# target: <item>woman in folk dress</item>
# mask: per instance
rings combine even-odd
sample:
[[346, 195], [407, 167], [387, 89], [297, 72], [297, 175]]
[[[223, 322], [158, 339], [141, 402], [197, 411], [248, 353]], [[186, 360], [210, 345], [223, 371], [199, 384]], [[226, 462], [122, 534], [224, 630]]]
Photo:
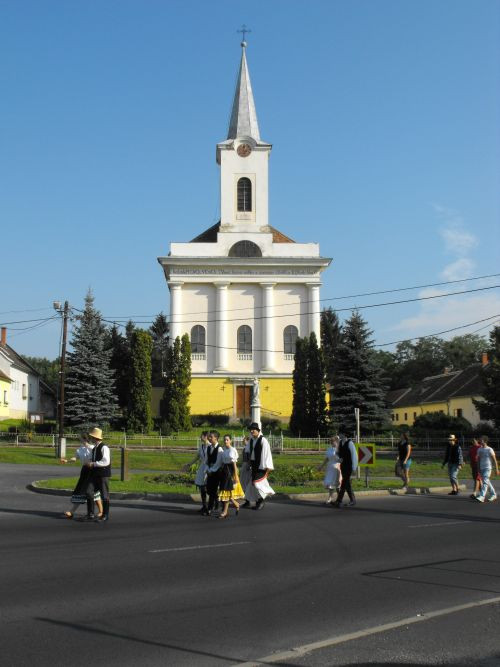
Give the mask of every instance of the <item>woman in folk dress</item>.
[[339, 436], [335, 436], [331, 439], [331, 443], [326, 451], [324, 460], [318, 468], [319, 471], [326, 465], [325, 477], [323, 483], [329, 494], [325, 504], [329, 504], [333, 503], [333, 495], [338, 492], [341, 483], [340, 460], [338, 454]]
[[244, 497], [244, 493], [239, 480], [236, 463], [238, 459], [238, 451], [232, 446], [231, 437], [228, 435], [224, 435], [224, 448], [222, 456], [223, 465], [219, 490], [219, 499], [223, 505], [223, 509], [219, 517], [221, 519], [228, 517], [229, 502], [235, 507], [237, 516], [239, 511], [239, 504], [236, 499]]
[[[68, 519], [73, 519], [80, 505], [87, 503], [87, 518], [93, 518], [93, 501], [97, 504], [99, 512], [99, 517], [103, 515], [103, 509], [100, 492], [94, 490], [94, 486], [92, 480], [92, 471], [86, 464], [92, 460], [92, 447], [86, 435], [80, 436], [80, 447], [75, 451], [75, 456], [68, 460], [72, 462], [80, 461], [82, 465], [79, 478], [72, 495], [71, 500], [72, 505], [71, 510], [64, 512], [64, 516]], [[68, 463], [67, 459], [62, 458], [61, 463]]]

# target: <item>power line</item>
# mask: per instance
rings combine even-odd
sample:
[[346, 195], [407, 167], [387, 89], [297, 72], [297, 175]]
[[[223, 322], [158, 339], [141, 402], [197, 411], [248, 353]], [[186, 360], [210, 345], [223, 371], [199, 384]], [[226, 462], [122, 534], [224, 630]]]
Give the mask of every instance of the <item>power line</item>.
[[[341, 312], [374, 308], [418, 302], [483, 291], [499, 288], [500, 284], [491, 286], [440, 294], [431, 295], [423, 297], [371, 304], [349, 306], [344, 308], [336, 309], [336, 312]], [[237, 318], [224, 318], [223, 322], [230, 322], [243, 321], [247, 322], [265, 319], [276, 319], [286, 317], [304, 316], [321, 313], [321, 311], [309, 311], [305, 312], [278, 314], [274, 314], [269, 318], [266, 316], [252, 316]], [[189, 324], [200, 323], [199, 319], [194, 320], [178, 320], [174, 324]], [[102, 317], [103, 321], [117, 325], [124, 326], [121, 322]], [[152, 324], [152, 320], [142, 321], [138, 320], [133, 323], [138, 324]], [[216, 319], [203, 320], [203, 324], [207, 324], [221, 321]], [[76, 308], [75, 308], [79, 312], [84, 312]]]
[[50, 317], [46, 318], [38, 318], [25, 320], [6, 322], [0, 323], [1, 326], [5, 326], [13, 324], [20, 324], [34, 322], [43, 322], [48, 321], [54, 319], [54, 315]]
[[46, 307], [44, 308], [29, 309], [17, 310], [13, 310], [0, 312], [0, 315], [10, 314], [12, 313], [17, 314], [15, 313], [36, 312], [40, 312], [46, 310], [51, 310], [51, 308]]
[[[407, 291], [467, 282], [491, 278], [500, 276], [500, 273], [492, 274], [464, 279], [456, 280], [406, 287], [347, 295], [335, 297], [326, 297], [319, 300], [321, 302], [327, 302], [351, 298], [355, 298]], [[112, 316], [106, 316], [112, 320], [118, 322], [122, 320], [127, 321], [133, 320], [133, 318], [143, 318], [155, 317], [155, 315], [146, 315]], [[223, 312], [234, 312], [248, 310], [247, 306], [240, 308], [233, 308], [227, 309]], [[294, 302], [287, 302], [289, 303], [275, 304], [275, 308], [298, 305]], [[203, 313], [197, 312], [189, 312], [182, 315], [197, 315]], [[208, 310], [207, 314], [221, 312], [216, 310]], [[253, 306], [254, 309], [261, 309], [266, 306]], [[303, 301], [302, 304], [313, 303], [312, 301]], [[165, 319], [169, 320], [170, 316], [167, 315]], [[141, 323], [150, 323], [149, 320]], [[347, 309], [352, 311], [352, 308]]]

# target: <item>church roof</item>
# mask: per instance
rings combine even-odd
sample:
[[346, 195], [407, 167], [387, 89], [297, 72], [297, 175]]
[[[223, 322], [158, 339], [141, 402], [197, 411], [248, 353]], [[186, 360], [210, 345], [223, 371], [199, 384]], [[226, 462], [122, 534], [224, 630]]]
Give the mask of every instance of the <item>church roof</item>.
[[246, 42], [242, 42], [242, 54], [234, 98], [227, 139], [235, 139], [241, 137], [249, 137], [253, 139], [257, 142], [261, 142], [257, 116], [246, 58]]
[[[215, 224], [190, 241], [190, 243], [217, 243], [217, 235], [221, 227], [220, 221]], [[294, 243], [296, 242], [272, 226], [269, 226], [269, 231], [272, 235], [273, 243]]]

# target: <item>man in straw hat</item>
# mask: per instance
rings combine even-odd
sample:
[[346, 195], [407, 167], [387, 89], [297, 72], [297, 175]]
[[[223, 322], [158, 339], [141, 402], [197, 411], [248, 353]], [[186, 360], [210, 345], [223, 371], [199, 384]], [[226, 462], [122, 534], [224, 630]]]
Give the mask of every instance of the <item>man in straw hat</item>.
[[100, 492], [103, 505], [103, 513], [97, 518], [101, 521], [107, 521], [109, 517], [109, 479], [111, 475], [111, 460], [109, 447], [103, 443], [102, 432], [100, 428], [94, 427], [88, 434], [91, 441], [94, 445], [92, 452], [92, 460], [87, 464], [92, 470], [92, 474], [95, 490]]
[[268, 496], [274, 495], [274, 491], [269, 484], [267, 478], [270, 471], [274, 469], [271, 449], [269, 443], [260, 431], [260, 427], [258, 423], [252, 422], [249, 427], [251, 437], [244, 450], [248, 457], [251, 468], [252, 476], [245, 489], [245, 501], [244, 506], [248, 506], [251, 502], [255, 502], [254, 510], [263, 510], [264, 502]]

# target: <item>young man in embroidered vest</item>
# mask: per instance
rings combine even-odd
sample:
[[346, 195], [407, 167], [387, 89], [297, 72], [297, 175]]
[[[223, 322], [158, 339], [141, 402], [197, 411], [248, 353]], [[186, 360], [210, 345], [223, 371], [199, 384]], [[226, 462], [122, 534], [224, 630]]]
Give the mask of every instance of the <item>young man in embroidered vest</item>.
[[93, 428], [88, 435], [94, 445], [92, 452], [92, 459], [87, 465], [92, 468], [92, 473], [95, 489], [100, 491], [103, 507], [103, 514], [97, 517], [101, 521], [107, 521], [109, 518], [109, 479], [111, 475], [111, 460], [109, 447], [102, 442], [102, 430], [98, 428]]
[[208, 446], [206, 452], [206, 467], [207, 473], [206, 488], [209, 499], [207, 508], [201, 513], [206, 516], [209, 516], [213, 510], [218, 508], [218, 495], [222, 465], [222, 458], [223, 450], [218, 442], [220, 435], [218, 431], [213, 430], [208, 433]]
[[244, 450], [248, 456], [251, 467], [252, 477], [246, 486], [245, 491], [245, 501], [244, 506], [248, 506], [251, 502], [255, 502], [254, 510], [259, 510], [263, 509], [265, 500], [269, 496], [274, 495], [274, 491], [269, 484], [267, 478], [270, 471], [274, 469], [271, 449], [269, 443], [260, 430], [260, 425], [253, 421], [249, 427], [251, 437]]

